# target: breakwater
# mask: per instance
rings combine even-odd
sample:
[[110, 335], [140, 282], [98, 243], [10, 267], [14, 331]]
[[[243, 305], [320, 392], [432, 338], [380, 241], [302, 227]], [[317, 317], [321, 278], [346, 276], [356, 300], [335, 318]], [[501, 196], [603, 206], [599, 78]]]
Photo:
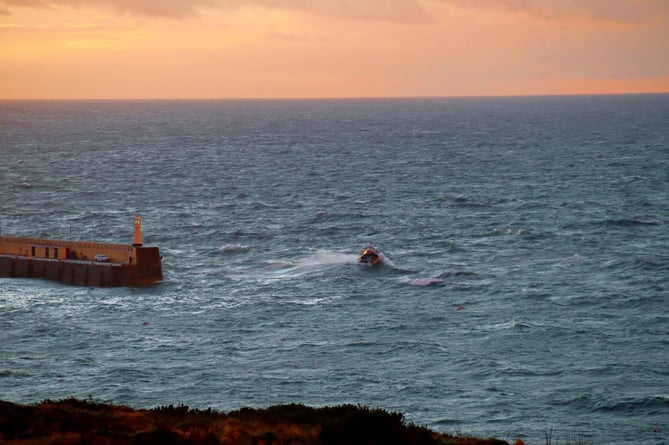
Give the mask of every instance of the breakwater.
[[51, 280], [71, 285], [106, 287], [144, 285], [150, 284], [162, 280], [162, 271], [158, 247], [141, 248], [137, 253], [145, 260], [136, 265], [117, 263], [88, 261], [84, 260], [68, 260], [41, 258], [0, 254], [0, 277], [7, 278], [35, 278]]
[[144, 247], [141, 241], [141, 221], [138, 214], [135, 218], [135, 236], [133, 245], [18, 237], [0, 237], [0, 277], [9, 278], [40, 278], [72, 285], [104, 287], [147, 285], [162, 280], [162, 267], [159, 247]]

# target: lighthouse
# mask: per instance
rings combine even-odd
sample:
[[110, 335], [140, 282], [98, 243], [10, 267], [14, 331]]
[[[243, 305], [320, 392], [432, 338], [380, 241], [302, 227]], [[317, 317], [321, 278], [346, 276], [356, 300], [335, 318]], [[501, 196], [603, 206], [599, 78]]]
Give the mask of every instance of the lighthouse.
[[136, 247], [142, 246], [141, 222], [141, 216], [137, 213], [136, 212], [134, 219], [134, 235], [133, 246]]

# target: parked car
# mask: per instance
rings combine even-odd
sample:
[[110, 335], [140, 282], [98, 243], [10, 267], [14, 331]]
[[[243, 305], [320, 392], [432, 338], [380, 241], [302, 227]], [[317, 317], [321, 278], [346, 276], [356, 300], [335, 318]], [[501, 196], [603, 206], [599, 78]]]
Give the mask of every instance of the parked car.
[[96, 254], [94, 258], [94, 261], [97, 262], [107, 262], [111, 261], [110, 257], [105, 254]]

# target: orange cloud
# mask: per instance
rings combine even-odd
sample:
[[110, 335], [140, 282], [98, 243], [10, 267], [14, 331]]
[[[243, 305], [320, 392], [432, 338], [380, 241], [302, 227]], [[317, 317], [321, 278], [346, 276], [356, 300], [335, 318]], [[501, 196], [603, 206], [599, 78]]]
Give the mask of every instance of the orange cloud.
[[401, 23], [430, 23], [431, 16], [418, 0], [322, 0], [318, 1], [300, 0], [171, 0], [0, 0], [0, 10], [7, 14], [14, 8], [42, 8], [62, 6], [75, 7], [103, 7], [116, 12], [168, 18], [181, 18], [195, 15], [205, 10], [236, 10], [244, 8], [263, 8], [271, 10], [294, 10], [324, 16], [361, 20], [374, 20]]
[[191, 16], [206, 10], [235, 10], [243, 8], [265, 8], [271, 10], [294, 10], [325, 16], [365, 20], [375, 20], [402, 23], [431, 23], [433, 18], [428, 7], [431, 3], [441, 3], [468, 10], [489, 10], [523, 14], [546, 20], [567, 20], [577, 18], [586, 18], [593, 21], [624, 23], [631, 24], [653, 22], [667, 23], [669, 19], [669, 2], [665, 0], [545, 0], [541, 1], [521, 0], [321, 0], [317, 1], [301, 0], [0, 0], [0, 14], [10, 14], [14, 8], [45, 8], [62, 6], [86, 8], [101, 7], [117, 12], [159, 17], [180, 18]]
[[519, 0], [436, 0], [465, 9], [504, 11], [523, 14], [546, 20], [570, 20], [576, 18], [586, 18], [593, 21], [612, 22], [632, 24], [659, 21], [665, 24], [669, 18], [669, 3], [665, 0], [545, 0], [541, 1]]
[[130, 0], [0, 0], [0, 10], [4, 10], [8, 15], [13, 10], [20, 8], [33, 8], [46, 9], [60, 7], [64, 6], [68, 7], [85, 8], [100, 7], [107, 8], [118, 13], [132, 13], [151, 16], [172, 17], [178, 18], [192, 15], [202, 8], [216, 6], [217, 0], [191, 0], [187, 1], [173, 0], [140, 0], [136, 1]]

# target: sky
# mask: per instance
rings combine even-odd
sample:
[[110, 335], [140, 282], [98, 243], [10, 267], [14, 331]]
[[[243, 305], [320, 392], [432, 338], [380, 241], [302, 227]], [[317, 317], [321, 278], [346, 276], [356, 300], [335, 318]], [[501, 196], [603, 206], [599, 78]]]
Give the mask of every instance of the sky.
[[0, 0], [0, 99], [164, 99], [387, 97], [428, 97], [669, 92], [669, 0]]

